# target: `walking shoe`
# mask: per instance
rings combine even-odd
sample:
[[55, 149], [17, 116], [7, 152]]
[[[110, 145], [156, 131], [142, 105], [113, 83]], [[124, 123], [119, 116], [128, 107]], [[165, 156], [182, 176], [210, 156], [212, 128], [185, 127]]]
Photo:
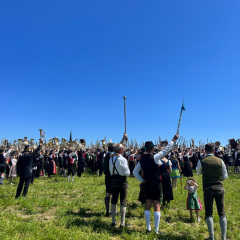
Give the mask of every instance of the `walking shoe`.
[[111, 225], [109, 226], [114, 227], [116, 226], [116, 221], [115, 223], [111, 223]]
[[106, 217], [110, 217], [111, 216], [111, 212], [109, 212], [105, 214]]

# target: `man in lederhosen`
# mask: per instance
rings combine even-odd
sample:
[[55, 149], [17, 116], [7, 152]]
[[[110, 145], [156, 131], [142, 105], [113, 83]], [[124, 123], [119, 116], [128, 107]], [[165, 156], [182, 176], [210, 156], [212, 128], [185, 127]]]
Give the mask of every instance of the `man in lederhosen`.
[[198, 175], [202, 174], [203, 190], [204, 194], [205, 216], [206, 221], [209, 233], [209, 240], [214, 240], [214, 234], [213, 211], [213, 204], [214, 198], [216, 203], [218, 212], [221, 231], [222, 236], [221, 240], [226, 240], [227, 228], [227, 222], [225, 210], [224, 205], [224, 199], [225, 193], [222, 181], [229, 177], [228, 176], [227, 170], [223, 160], [219, 158], [214, 156], [214, 149], [212, 144], [208, 142], [205, 146], [206, 157], [198, 161], [196, 172]]
[[[154, 213], [155, 231], [158, 235], [159, 231], [159, 226], [161, 214], [160, 209], [161, 185], [160, 180], [160, 176], [159, 167], [163, 164], [161, 160], [164, 156], [168, 154], [173, 147], [175, 142], [178, 138], [178, 134], [176, 134], [170, 143], [161, 151], [153, 156], [154, 150], [154, 145], [152, 141], [145, 142], [146, 154], [143, 155], [140, 161], [134, 169], [133, 174], [141, 183], [145, 184], [146, 197], [145, 216], [146, 223], [147, 227], [147, 231], [150, 232], [151, 231], [150, 220], [150, 210], [153, 203], [154, 207]], [[143, 169], [143, 179], [139, 173]]]
[[[122, 156], [124, 152], [124, 147], [121, 143], [114, 146], [114, 154], [110, 156], [109, 163], [109, 168], [111, 176], [111, 187], [112, 195], [111, 206], [112, 222], [111, 226], [115, 226], [116, 224], [116, 218], [115, 220], [116, 212], [116, 206], [118, 199], [119, 193], [120, 195], [120, 206], [121, 222], [120, 227], [125, 227], [125, 220], [127, 201], [127, 191], [128, 185], [127, 180], [126, 178], [130, 176], [130, 172], [127, 159]], [[123, 136], [126, 137], [126, 134]]]

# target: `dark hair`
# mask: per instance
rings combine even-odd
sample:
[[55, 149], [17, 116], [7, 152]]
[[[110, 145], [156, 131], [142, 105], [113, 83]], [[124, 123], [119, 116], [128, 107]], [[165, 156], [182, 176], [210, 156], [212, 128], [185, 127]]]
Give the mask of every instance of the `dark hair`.
[[205, 149], [206, 153], [212, 153], [213, 151], [213, 144], [209, 143], [208, 142], [205, 146]]
[[114, 150], [113, 146], [112, 144], [112, 146], [108, 146], [108, 150], [109, 152], [113, 152], [113, 148]]
[[154, 149], [154, 147], [150, 148], [146, 148], [146, 152], [149, 153], [153, 150], [151, 149]]

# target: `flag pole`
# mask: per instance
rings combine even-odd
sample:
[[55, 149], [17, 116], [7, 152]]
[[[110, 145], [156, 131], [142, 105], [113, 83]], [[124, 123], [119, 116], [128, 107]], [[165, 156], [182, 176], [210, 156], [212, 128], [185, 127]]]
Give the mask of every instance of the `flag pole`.
[[177, 134], [179, 134], [180, 123], [181, 123], [182, 112], [184, 109], [184, 98], [183, 101], [180, 114], [179, 121], [178, 123]]
[[[180, 114], [178, 125], [177, 132], [177, 134], [179, 134], [180, 122], [181, 124], [182, 111], [185, 110], [184, 105], [184, 98], [183, 101]], [[180, 179], [181, 191], [182, 193], [182, 172], [180, 172]], [[182, 170], [182, 165], [181, 168]]]
[[124, 115], [125, 129], [125, 134], [126, 132], [126, 96], [123, 96], [124, 102]]

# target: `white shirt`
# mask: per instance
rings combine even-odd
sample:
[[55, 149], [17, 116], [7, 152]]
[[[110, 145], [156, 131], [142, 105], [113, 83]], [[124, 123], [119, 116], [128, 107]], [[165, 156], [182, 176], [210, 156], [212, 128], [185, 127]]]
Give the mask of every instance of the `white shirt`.
[[[122, 176], [124, 176], [129, 177], [130, 175], [130, 171], [128, 166], [128, 162], [127, 159], [126, 159], [120, 154], [117, 156], [110, 157], [109, 163], [109, 167], [110, 173], [111, 175], [118, 174]], [[116, 169], [113, 173], [113, 164], [115, 161], [116, 160], [115, 167], [117, 170], [116, 172]], [[117, 158], [117, 160], [115, 159]]]
[[5, 154], [4, 152], [3, 157], [6, 158], [8, 154], [12, 153], [11, 152], [11, 149], [9, 149]]
[[[174, 143], [172, 140], [163, 150], [158, 153], [154, 155], [154, 162], [159, 166], [163, 165], [162, 164], [162, 161], [159, 159], [161, 159], [173, 148], [174, 144]], [[136, 167], [135, 167], [133, 171], [133, 175], [141, 182], [143, 182], [144, 181], [140, 174], [139, 173], [142, 169], [140, 162], [139, 161]], [[171, 161], [170, 162], [171, 164]]]
[[[225, 163], [224, 163], [222, 159], [222, 179], [224, 180], [228, 178], [228, 174]], [[197, 164], [196, 171], [197, 174], [200, 175], [202, 174], [202, 167], [200, 159]], [[206, 157], [208, 156], [212, 156], [214, 154], [207, 154]]]

